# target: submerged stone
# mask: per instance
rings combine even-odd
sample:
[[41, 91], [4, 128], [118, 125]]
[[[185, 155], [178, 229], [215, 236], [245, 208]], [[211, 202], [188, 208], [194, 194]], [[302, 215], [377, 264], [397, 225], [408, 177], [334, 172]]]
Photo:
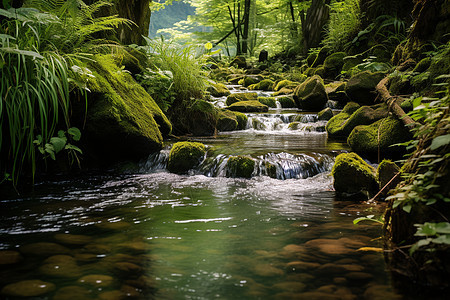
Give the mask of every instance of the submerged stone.
[[14, 297], [37, 297], [46, 294], [55, 290], [55, 285], [52, 283], [46, 282], [39, 280], [25, 280], [18, 282], [14, 283], [4, 286], [1, 292], [2, 295]]
[[84, 276], [79, 279], [78, 278], [78, 283], [85, 285], [91, 286], [97, 288], [109, 287], [113, 284], [114, 280], [113, 277], [107, 275], [95, 274], [91, 274], [93, 275], [88, 275]]
[[76, 300], [83, 299], [88, 300], [93, 299], [93, 295], [91, 295], [91, 291], [85, 288], [78, 286], [67, 286], [57, 290], [53, 298], [53, 300]]
[[55, 243], [45, 242], [37, 242], [39, 243], [34, 243], [22, 246], [18, 249], [24, 254], [30, 255], [45, 256], [49, 256], [59, 254], [66, 254], [70, 252], [71, 251], [67, 248], [61, 245]]
[[84, 235], [64, 234], [57, 234], [54, 236], [57, 241], [63, 243], [63, 244], [76, 245], [83, 245], [88, 243], [92, 241], [93, 238], [89, 236]]
[[46, 263], [39, 268], [40, 273], [44, 275], [53, 277], [72, 278], [80, 277], [82, 275], [82, 271], [80, 267], [76, 265], [74, 261], [70, 259], [66, 261]]
[[203, 144], [195, 142], [178, 142], [173, 145], [171, 150], [169, 156], [167, 167], [170, 172], [177, 173], [185, 173], [189, 170], [197, 166], [200, 162], [204, 156], [206, 152], [206, 148]]
[[19, 252], [10, 250], [2, 250], [4, 251], [0, 251], [0, 265], [4, 265], [15, 264], [23, 260], [23, 258]]

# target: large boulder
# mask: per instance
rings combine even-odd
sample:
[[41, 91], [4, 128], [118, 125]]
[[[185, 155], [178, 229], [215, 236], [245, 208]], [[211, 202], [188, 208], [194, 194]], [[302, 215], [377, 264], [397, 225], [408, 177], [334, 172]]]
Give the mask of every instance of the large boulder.
[[337, 52], [328, 56], [325, 60], [323, 65], [325, 76], [328, 78], [332, 78], [332, 79], [339, 75], [344, 64], [344, 58], [348, 55], [344, 52]]
[[375, 155], [379, 152], [383, 155], [389, 155], [401, 153], [405, 148], [398, 146], [392, 147], [392, 145], [404, 142], [411, 139], [411, 135], [408, 129], [404, 126], [402, 122], [393, 116], [389, 116], [369, 125], [362, 125], [355, 127], [349, 136], [347, 141], [353, 151], [362, 154]]
[[185, 133], [189, 133], [198, 136], [209, 136], [214, 135], [217, 121], [218, 114], [218, 110], [212, 103], [202, 100], [197, 100], [189, 107], [187, 107], [180, 117], [181, 121], [179, 128], [181, 127]]
[[267, 107], [276, 108], [277, 106], [277, 101], [275, 97], [258, 97], [258, 99], [257, 100], [263, 104], [269, 106]]
[[399, 176], [398, 176], [394, 179], [393, 179], [400, 170], [400, 169], [393, 161], [384, 159], [378, 166], [377, 171], [377, 180], [379, 184], [380, 189], [390, 182], [390, 187], [395, 187], [401, 181], [401, 177]]
[[104, 163], [114, 161], [130, 159], [137, 159], [148, 156], [149, 153], [157, 151], [162, 147], [163, 136], [171, 133], [172, 126], [168, 119], [146, 91], [133, 78], [128, 72], [122, 72], [116, 61], [115, 57], [111, 55], [97, 55], [94, 63], [90, 63], [90, 69], [95, 77], [90, 77], [87, 85], [91, 92], [88, 97], [87, 114], [81, 102], [74, 105], [74, 115], [72, 123], [80, 128], [84, 127], [83, 136], [83, 147], [91, 154], [95, 156]]
[[171, 150], [169, 156], [167, 168], [170, 172], [175, 173], [182, 174], [195, 167], [200, 163], [206, 152], [206, 148], [202, 143], [192, 142], [178, 142], [173, 145]]
[[320, 111], [324, 107], [328, 100], [327, 93], [326, 95], [325, 89], [322, 78], [320, 76], [314, 75], [313, 77], [309, 78], [295, 89], [294, 94], [294, 98], [299, 108], [309, 111]]
[[292, 81], [285, 79], [280, 81], [275, 84], [274, 85], [273, 90], [277, 92], [281, 90], [282, 88], [286, 88], [287, 87], [293, 89], [300, 84], [297, 82]]
[[292, 96], [281, 96], [277, 98], [277, 100], [280, 104], [282, 108], [295, 108], [296, 106], [296, 104]]
[[242, 130], [246, 128], [247, 121], [248, 119], [246, 115], [242, 113], [233, 111], [226, 110], [222, 110], [219, 114], [216, 127], [218, 131], [227, 131]]
[[227, 176], [230, 177], [236, 177], [251, 178], [255, 165], [255, 161], [250, 157], [244, 156], [233, 156], [228, 159], [226, 166], [227, 168]]
[[226, 100], [226, 105], [230, 106], [231, 105], [234, 103], [241, 101], [248, 101], [257, 100], [258, 97], [256, 92], [252, 92], [250, 93], [234, 93], [228, 96]]
[[346, 84], [345, 82], [336, 81], [325, 85], [325, 89], [330, 100], [336, 101], [342, 104], [346, 104], [349, 100], [345, 92], [345, 88]]
[[274, 85], [274, 81], [273, 81], [270, 79], [264, 79], [257, 83], [249, 86], [248, 87], [249, 90], [259, 90], [268, 91], [272, 91]]
[[258, 101], [241, 101], [239, 102], [234, 103], [228, 107], [226, 108], [232, 111], [245, 112], [267, 112], [269, 107], [263, 104]]
[[330, 120], [333, 116], [333, 112], [331, 108], [328, 107], [318, 113], [318, 119], [319, 121], [323, 120], [326, 121]]
[[215, 97], [221, 97], [230, 95], [230, 91], [229, 90], [224, 84], [218, 83], [212, 83], [207, 89], [208, 93], [209, 91], [211, 95]]
[[332, 137], [343, 137], [342, 128], [345, 123], [350, 117], [354, 112], [360, 108], [360, 105], [354, 102], [351, 102], [346, 105], [342, 111], [333, 117], [329, 120], [326, 126], [326, 130], [329, 136]]
[[384, 73], [378, 72], [373, 73], [369, 71], [365, 71], [356, 74], [349, 79], [345, 88], [345, 91], [350, 100], [357, 103], [362, 104], [372, 105], [377, 95], [375, 89], [376, 85], [384, 78]]
[[344, 153], [337, 156], [331, 173], [334, 179], [333, 185], [337, 193], [355, 194], [363, 191], [371, 193], [375, 192], [377, 190], [378, 186], [375, 175], [377, 170], [368, 164], [359, 156], [355, 153]]

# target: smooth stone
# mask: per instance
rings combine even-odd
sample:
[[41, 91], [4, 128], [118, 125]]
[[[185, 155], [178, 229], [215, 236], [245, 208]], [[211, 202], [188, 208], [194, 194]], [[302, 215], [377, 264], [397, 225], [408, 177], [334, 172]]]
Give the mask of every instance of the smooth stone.
[[10, 250], [3, 250], [5, 251], [0, 251], [0, 265], [4, 265], [15, 264], [21, 261], [22, 261], [23, 258], [19, 252]]
[[88, 300], [93, 299], [90, 295], [90, 291], [82, 287], [78, 286], [66, 286], [56, 291], [55, 296], [54, 294], [53, 300], [80, 300], [78, 299]]
[[133, 287], [135, 287], [141, 289], [148, 289], [155, 288], [157, 285], [157, 281], [149, 276], [143, 275], [138, 278], [139, 279], [133, 280], [126, 280], [125, 283]]
[[46, 282], [39, 280], [26, 280], [6, 285], [1, 291], [2, 296], [3, 295], [15, 297], [33, 297], [40, 296], [46, 294], [55, 290], [55, 285], [52, 283]]
[[288, 292], [300, 292], [304, 290], [306, 286], [307, 285], [301, 282], [282, 282], [280, 283], [274, 284], [272, 287], [277, 290], [280, 290]]
[[63, 234], [56, 234], [54, 237], [57, 241], [64, 244], [73, 245], [82, 245], [90, 243], [93, 239], [92, 237], [83, 235]]
[[359, 265], [349, 264], [340, 264], [328, 263], [321, 266], [320, 266], [318, 270], [323, 273], [328, 273], [326, 274], [333, 273], [354, 272], [359, 272], [361, 271], [365, 268]]
[[129, 275], [127, 276], [134, 275], [139, 275], [143, 270], [141, 267], [135, 264], [127, 262], [118, 262], [114, 264], [114, 269], [120, 273], [124, 275]]
[[78, 261], [84, 263], [94, 262], [98, 259], [97, 255], [89, 253], [78, 253], [74, 255], [74, 258]]
[[114, 291], [107, 291], [100, 294], [99, 293], [98, 299], [103, 300], [122, 300], [127, 298], [126, 294], [121, 291], [117, 290], [112, 290]]
[[274, 252], [272, 252], [264, 250], [255, 250], [255, 254], [263, 258], [275, 258], [279, 257], [278, 253]]
[[364, 299], [371, 300], [375, 300], [394, 299], [402, 299], [403, 297], [394, 293], [389, 286], [385, 285], [371, 285], [365, 290], [364, 295]]
[[143, 296], [138, 288], [128, 285], [122, 285], [121, 287], [121, 291], [124, 293], [127, 298], [138, 299], [142, 299], [143, 297]]
[[111, 252], [112, 250], [113, 249], [109, 246], [100, 244], [88, 244], [83, 247], [83, 251], [94, 254], [107, 254]]
[[94, 225], [100, 229], [109, 230], [122, 230], [130, 227], [132, 225], [129, 223], [124, 221], [112, 222], [104, 221], [102, 221]]
[[292, 268], [295, 270], [309, 270], [318, 269], [321, 265], [318, 263], [311, 262], [297, 261], [292, 261], [294, 262], [290, 262], [286, 265], [290, 268]]
[[333, 282], [338, 285], [346, 285], [348, 281], [347, 280], [345, 277], [335, 277], [334, 279], [333, 277]]
[[75, 264], [75, 258], [71, 256], [67, 255], [56, 255], [49, 257], [43, 261], [43, 264], [49, 264], [66, 263], [70, 263], [68, 262]]
[[113, 277], [107, 275], [95, 274], [91, 274], [93, 275], [88, 275], [84, 276], [79, 279], [78, 278], [78, 283], [84, 284], [95, 287], [108, 287], [112, 285], [114, 280]]
[[48, 256], [50, 256], [60, 254], [67, 254], [71, 251], [69, 249], [61, 245], [55, 243], [45, 242], [37, 242], [39, 243], [34, 243], [22, 246], [19, 249], [20, 252], [27, 255]]
[[373, 279], [373, 275], [368, 273], [360, 272], [351, 272], [345, 275], [345, 277], [351, 282], [365, 282], [369, 281]]
[[79, 266], [77, 266], [74, 262], [70, 261], [65, 262], [51, 263], [47, 263], [43, 265], [39, 268], [40, 273], [41, 273], [47, 276], [57, 277], [72, 278], [79, 277], [83, 274]]
[[321, 252], [328, 255], [339, 255], [353, 253], [355, 252], [355, 250], [366, 245], [366, 244], [358, 241], [347, 238], [341, 238], [339, 239], [317, 239], [311, 240], [305, 243], [305, 246]]
[[283, 270], [280, 269], [272, 266], [268, 264], [258, 264], [252, 268], [253, 271], [256, 275], [266, 277], [279, 276], [284, 275], [284, 274]]
[[120, 248], [121, 248], [134, 252], [140, 252], [144, 253], [149, 250], [150, 247], [149, 244], [142, 242], [130, 242], [126, 243], [122, 243], [117, 246]]

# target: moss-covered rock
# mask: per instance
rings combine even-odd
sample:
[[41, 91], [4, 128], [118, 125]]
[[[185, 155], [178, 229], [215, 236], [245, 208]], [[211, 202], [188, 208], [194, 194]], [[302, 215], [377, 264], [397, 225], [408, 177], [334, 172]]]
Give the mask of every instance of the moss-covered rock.
[[328, 107], [318, 113], [318, 120], [323, 120], [327, 121], [331, 119], [334, 115], [332, 109]]
[[316, 67], [319, 65], [323, 64], [327, 56], [327, 54], [328, 48], [327, 50], [324, 46], [318, 53], [313, 53], [307, 56], [307, 65], [310, 67]]
[[421, 73], [424, 72], [430, 67], [431, 63], [431, 58], [429, 57], [427, 57], [419, 61], [413, 70], [413, 72]]
[[300, 83], [292, 81], [288, 80], [285, 79], [280, 81], [275, 84], [274, 85], [273, 90], [275, 91], [279, 91], [283, 88], [287, 87], [293, 89]]
[[222, 110], [219, 114], [216, 127], [219, 131], [225, 131], [244, 130], [246, 127], [247, 121], [248, 119], [246, 115], [242, 113], [233, 111], [226, 110]]
[[263, 104], [258, 101], [241, 101], [232, 104], [226, 108], [232, 111], [245, 112], [267, 112], [269, 107]]
[[274, 83], [275, 82], [270, 79], [264, 79], [259, 82], [255, 84], [253, 84], [249, 86], [248, 87], [249, 90], [259, 90], [268, 91], [272, 91], [272, 90]]
[[46, 294], [51, 292], [55, 290], [55, 285], [52, 283], [39, 280], [25, 280], [9, 284], [3, 287], [1, 291], [1, 295], [8, 297], [38, 297]]
[[236, 177], [251, 178], [255, 166], [255, 162], [251, 157], [243, 156], [231, 156], [228, 160], [226, 165], [227, 169], [227, 176], [230, 177]]
[[296, 104], [292, 96], [281, 96], [277, 98], [277, 99], [280, 104], [282, 108], [295, 108], [296, 106]]
[[273, 96], [286, 95], [293, 95], [295, 87], [292, 88], [288, 87], [285, 87], [281, 88], [278, 92], [274, 92], [273, 95]]
[[224, 84], [218, 83], [212, 83], [207, 89], [207, 90], [212, 96], [217, 97], [227, 96], [230, 95], [230, 91], [229, 90]]
[[231, 61], [230, 66], [234, 66], [238, 68], [245, 69], [247, 67], [247, 63], [245, 57], [241, 56], [237, 56]]
[[319, 66], [315, 69], [314, 74], [315, 75], [317, 75], [321, 77], [321, 78], [325, 78], [325, 70], [323, 66], [321, 66], [323, 65]]
[[265, 105], [269, 106], [267, 107], [275, 108], [277, 107], [276, 100], [276, 98], [274, 97], [258, 97], [258, 101]]
[[111, 55], [97, 55], [94, 63], [90, 64], [90, 69], [95, 77], [89, 79], [88, 86], [91, 91], [89, 96], [86, 119], [84, 121], [84, 110], [82, 109], [80, 120], [74, 120], [74, 123], [79, 122], [80, 129], [86, 120], [86, 124], [83, 134], [83, 140], [89, 153], [94, 155], [105, 162], [127, 159], [138, 159], [146, 156], [151, 152], [159, 150], [162, 145], [162, 136], [170, 134], [172, 126], [167, 118], [151, 97], [133, 78], [128, 72], [122, 72], [115, 62], [115, 58]]
[[344, 57], [343, 60], [344, 63], [341, 70], [346, 72], [353, 68], [359, 64], [361, 64], [363, 61], [363, 55], [359, 54], [356, 54], [358, 55]]
[[257, 93], [253, 92], [251, 93], [234, 93], [228, 96], [227, 95], [226, 104], [228, 107], [234, 103], [241, 101], [252, 101], [257, 100], [258, 96], [257, 97]]
[[346, 82], [336, 81], [325, 85], [325, 90], [330, 100], [337, 101], [340, 103], [347, 103], [349, 100], [345, 92]]
[[346, 57], [347, 56], [345, 52], [337, 52], [330, 55], [325, 59], [323, 67], [324, 67], [324, 74], [326, 78], [334, 78], [339, 75], [344, 64], [344, 57]]
[[[388, 160], [384, 159], [378, 166], [376, 175], [379, 186], [380, 189], [384, 187], [400, 170], [400, 169], [395, 163], [390, 160]], [[390, 187], [394, 187], [401, 181], [401, 177], [399, 176], [391, 183]]]
[[328, 122], [326, 126], [326, 128], [327, 132], [330, 137], [340, 137], [344, 136], [341, 129], [342, 127], [345, 123], [356, 110], [360, 108], [360, 105], [354, 102], [349, 102], [340, 113], [331, 118]]
[[246, 87], [250, 87], [248, 86], [256, 84], [263, 80], [264, 79], [260, 76], [258, 75], [248, 75], [244, 77], [242, 83], [239, 83]]
[[189, 170], [195, 167], [200, 163], [204, 156], [206, 152], [206, 148], [202, 143], [192, 142], [176, 142], [172, 147], [170, 152], [168, 161], [167, 168], [170, 172], [180, 174], [185, 173]]
[[390, 116], [369, 125], [363, 125], [355, 127], [349, 136], [347, 141], [353, 151], [363, 154], [374, 155], [379, 151], [383, 156], [390, 155], [401, 152], [404, 149], [399, 146], [395, 147], [391, 147], [392, 145], [404, 142], [412, 138], [411, 137], [409, 130], [404, 126], [402, 122], [393, 116]]
[[377, 190], [378, 186], [375, 175], [376, 171], [373, 167], [368, 164], [359, 156], [355, 153], [344, 153], [337, 156], [331, 173], [334, 179], [333, 185], [337, 193], [341, 193], [354, 194], [363, 191], [371, 193], [375, 192]]
[[365, 71], [357, 74], [351, 77], [347, 83], [345, 91], [350, 100], [361, 104], [365, 104], [372, 105], [377, 95], [375, 91], [376, 85], [384, 78], [384, 74], [380, 72], [373, 73], [369, 71]]
[[188, 133], [192, 134], [196, 136], [209, 136], [214, 134], [218, 116], [218, 111], [216, 107], [211, 103], [203, 100], [196, 100], [192, 105], [186, 108], [183, 112], [182, 116], [177, 118], [181, 121], [179, 125], [184, 133]]
[[389, 84], [389, 91], [391, 95], [403, 95], [412, 93], [412, 86], [409, 79], [409, 76], [403, 76], [401, 73], [397, 76], [391, 77]]
[[322, 109], [325, 105], [328, 99], [323, 82], [322, 78], [316, 75], [307, 79], [307, 80], [296, 88], [294, 92], [294, 98], [296, 101], [298, 107], [304, 110], [311, 111], [318, 111]]

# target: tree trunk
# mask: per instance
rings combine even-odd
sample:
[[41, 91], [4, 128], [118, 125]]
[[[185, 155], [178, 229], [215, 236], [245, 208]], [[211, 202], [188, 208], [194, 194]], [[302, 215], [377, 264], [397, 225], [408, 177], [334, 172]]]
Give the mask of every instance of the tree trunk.
[[291, 0], [289, 2], [289, 9], [292, 22], [291, 27], [291, 31], [293, 39], [296, 40], [298, 37], [298, 30], [296, 21], [295, 17], [295, 13], [293, 5]]
[[324, 28], [327, 23], [329, 19], [329, 5], [331, 0], [312, 0], [311, 7], [307, 10], [306, 17], [302, 13], [301, 17], [303, 38], [304, 54], [306, 54], [310, 48], [314, 48], [319, 46], [324, 34]]
[[121, 26], [118, 30], [117, 34], [120, 41], [124, 44], [142, 44], [143, 40], [142, 36], [148, 36], [149, 30], [150, 18], [151, 14], [150, 5], [151, 0], [120, 0], [115, 4], [119, 17], [128, 19], [134, 22], [137, 25], [125, 26]]
[[243, 25], [242, 41], [242, 45], [241, 50], [244, 55], [248, 52], [248, 44], [250, 16], [251, 2], [251, 0], [245, 0], [244, 5]]

